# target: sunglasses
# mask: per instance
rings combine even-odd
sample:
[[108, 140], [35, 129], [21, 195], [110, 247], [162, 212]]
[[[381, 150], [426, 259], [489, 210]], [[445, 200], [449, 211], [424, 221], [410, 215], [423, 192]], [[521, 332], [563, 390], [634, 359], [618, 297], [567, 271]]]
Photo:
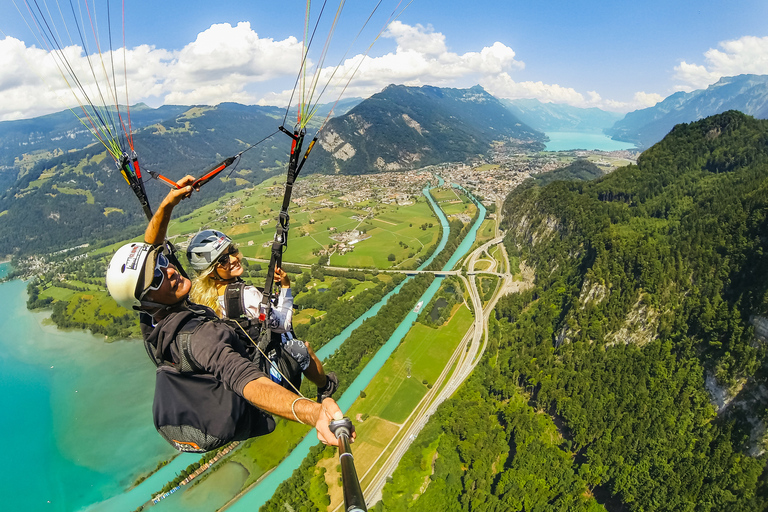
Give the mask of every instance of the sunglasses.
[[238, 248], [234, 245], [230, 245], [229, 249], [223, 255], [218, 258], [216, 263], [221, 266], [225, 266], [230, 263], [230, 256], [236, 255], [240, 252]]
[[145, 293], [159, 289], [161, 287], [165, 277], [165, 275], [162, 270], [163, 269], [168, 267], [170, 263], [167, 257], [163, 253], [159, 253], [156, 262], [155, 266], [153, 279], [149, 286], [146, 290]]

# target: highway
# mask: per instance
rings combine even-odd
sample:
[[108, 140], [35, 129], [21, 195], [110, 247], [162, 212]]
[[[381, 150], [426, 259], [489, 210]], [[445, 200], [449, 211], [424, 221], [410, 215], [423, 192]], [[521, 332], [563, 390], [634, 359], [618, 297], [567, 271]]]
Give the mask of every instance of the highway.
[[[500, 218], [497, 221], [496, 237], [471, 252], [465, 260], [463, 271], [434, 272], [441, 275], [459, 275], [468, 291], [475, 319], [473, 323], [432, 388], [425, 396], [405, 422], [401, 430], [384, 449], [372, 468], [376, 467], [383, 459], [383, 463], [375, 474], [370, 474], [372, 469], [360, 476], [364, 494], [369, 507], [381, 500], [383, 486], [396, 468], [409, 446], [441, 403], [451, 396], [466, 379], [477, 365], [487, 346], [488, 338], [488, 319], [499, 299], [508, 293], [526, 285], [519, 283], [514, 283], [507, 254], [502, 244], [503, 236], [498, 228]], [[475, 276], [479, 274], [500, 276], [501, 278], [492, 297], [484, 309]], [[489, 253], [487, 258], [482, 258], [494, 245], [499, 245], [503, 259], [502, 272], [494, 272], [498, 263]], [[480, 260], [492, 261], [490, 271], [476, 271], [475, 267]], [[335, 510], [342, 510], [342, 505]]]

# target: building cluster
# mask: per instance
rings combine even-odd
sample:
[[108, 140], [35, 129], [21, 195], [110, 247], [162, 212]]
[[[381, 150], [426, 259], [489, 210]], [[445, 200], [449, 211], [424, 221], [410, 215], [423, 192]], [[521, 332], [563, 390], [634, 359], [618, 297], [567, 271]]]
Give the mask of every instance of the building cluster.
[[240, 442], [236, 441], [226, 447], [209, 461], [203, 464], [175, 487], [168, 491], [157, 495], [153, 497], [152, 502], [153, 504], [157, 504], [158, 502], [179, 490], [181, 486], [187, 485], [189, 483], [212, 466], [222, 458], [231, 452], [234, 448], [238, 446]]
[[[414, 203], [414, 198], [422, 195], [422, 190], [433, 176], [420, 170], [407, 172], [370, 174], [354, 176], [335, 175], [331, 176], [314, 176], [310, 179], [298, 181], [294, 187], [294, 194], [293, 201], [300, 206], [305, 206], [312, 197], [327, 195], [333, 195], [339, 198], [344, 206], [352, 206], [368, 201], [386, 204], [396, 204], [404, 206]], [[331, 201], [324, 200], [330, 204], [325, 206], [336, 206]]]

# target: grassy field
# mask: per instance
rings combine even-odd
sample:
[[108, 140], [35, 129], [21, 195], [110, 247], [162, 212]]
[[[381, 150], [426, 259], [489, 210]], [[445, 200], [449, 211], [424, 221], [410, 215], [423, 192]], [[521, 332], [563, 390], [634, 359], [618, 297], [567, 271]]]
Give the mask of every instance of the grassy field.
[[323, 316], [326, 312], [311, 308], [307, 308], [300, 311], [295, 312], [293, 316], [292, 322], [294, 325], [310, 323], [312, 318], [319, 318]]
[[464, 214], [470, 217], [470, 218], [474, 216], [477, 211], [477, 207], [470, 201], [467, 198], [464, 202], [447, 203], [449, 204], [443, 203], [439, 205], [447, 217], [449, 217], [453, 215]]
[[472, 315], [465, 305], [457, 305], [450, 321], [438, 329], [433, 329], [418, 323], [411, 329], [395, 352], [365, 390], [366, 398], [357, 400], [350, 410], [350, 414], [365, 414], [395, 423], [402, 423], [428, 390], [423, 381], [433, 384], [443, 369], [455, 348], [471, 325]]
[[[429, 248], [438, 241], [439, 233], [438, 223], [424, 197], [418, 198], [412, 205], [406, 206], [379, 204], [367, 207], [363, 204], [350, 207], [334, 194], [325, 194], [308, 200], [300, 206], [292, 204], [286, 261], [309, 264], [317, 263], [321, 250], [327, 250], [336, 243], [330, 236], [357, 229], [371, 236], [354, 244], [354, 250], [343, 255], [335, 251], [331, 256], [330, 266], [390, 268], [400, 266], [415, 267], [418, 259], [425, 257]], [[171, 222], [168, 235], [176, 242], [184, 243], [190, 235], [204, 228], [216, 229], [227, 233], [240, 247], [246, 257], [269, 259], [282, 191], [276, 180], [270, 180], [237, 196], [229, 194], [189, 215]], [[432, 228], [421, 229], [422, 225], [432, 223]], [[395, 256], [394, 262], [389, 259], [390, 253]]]
[[244, 485], [244, 488], [254, 483], [269, 470], [276, 466], [298, 443], [309, 431], [311, 427], [279, 418], [275, 430], [269, 435], [249, 439], [243, 443], [242, 447], [235, 452], [230, 461], [241, 464], [249, 472], [249, 476]]
[[492, 266], [492, 262], [487, 259], [478, 259], [475, 265], [475, 269], [473, 270], [483, 271], [488, 270]]
[[445, 187], [435, 188], [431, 189], [430, 192], [435, 202], [440, 203], [445, 203], [457, 201], [463, 201], [458, 191], [449, 186], [443, 186]]
[[480, 228], [477, 233], [476, 241], [480, 245], [494, 238], [495, 234], [496, 221], [493, 219], [485, 219], [482, 223]]
[[[416, 259], [425, 257], [429, 248], [438, 241], [439, 234], [438, 223], [425, 199], [421, 199], [412, 205], [405, 207], [392, 206], [387, 208], [373, 218], [365, 221], [361, 226], [371, 238], [356, 243], [354, 251], [343, 255], [335, 254], [331, 257], [330, 264], [334, 266], [388, 268], [402, 266], [416, 267]], [[389, 259], [391, 253], [395, 258], [394, 262]], [[420, 228], [426, 224], [426, 229]], [[433, 228], [427, 227], [431, 223]]]
[[497, 263], [496, 270], [498, 272], [503, 272], [507, 269], [504, 267], [506, 267], [501, 248], [499, 245], [495, 245], [488, 251], [491, 256], [495, 259]]
[[484, 276], [478, 276], [478, 287], [484, 306], [490, 299], [491, 293], [495, 290], [498, 284], [500, 279], [496, 276], [490, 275]]
[[[355, 422], [357, 437], [354, 448], [356, 470], [361, 477], [376, 461], [387, 445], [398, 433], [400, 426], [427, 392], [427, 386], [423, 384], [423, 379], [432, 385], [442, 371], [456, 347], [472, 324], [472, 315], [464, 304], [456, 306], [451, 320], [437, 330], [416, 323], [397, 349], [365, 390], [366, 397], [357, 399], [346, 414]], [[338, 482], [326, 477], [332, 502], [329, 510], [333, 510], [342, 500]], [[426, 456], [432, 458], [436, 449], [436, 444]], [[331, 458], [321, 461], [320, 466], [328, 462]], [[368, 418], [360, 423], [358, 417]], [[408, 379], [408, 367], [412, 375]], [[417, 477], [423, 479], [428, 473]]]
[[61, 193], [71, 195], [81, 195], [85, 197], [87, 204], [94, 204], [95, 200], [91, 191], [87, 190], [78, 189], [65, 187], [61, 187], [57, 185], [53, 185], [53, 189]]

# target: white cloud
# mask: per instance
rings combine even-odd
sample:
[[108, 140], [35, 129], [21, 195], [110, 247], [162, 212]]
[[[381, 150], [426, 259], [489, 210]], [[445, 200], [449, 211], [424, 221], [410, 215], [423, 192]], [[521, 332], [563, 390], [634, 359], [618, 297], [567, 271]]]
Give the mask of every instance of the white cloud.
[[502, 74], [494, 77], [489, 77], [479, 83], [489, 92], [498, 98], [515, 99], [536, 99], [545, 103], [560, 103], [582, 108], [590, 108], [594, 107], [609, 111], [626, 112], [652, 106], [665, 98], [661, 95], [654, 93], [638, 92], [634, 94], [632, 101], [626, 102], [602, 98], [600, 94], [595, 91], [588, 91], [585, 96], [574, 89], [556, 84], [546, 84], [542, 82], [516, 82], [507, 74]]
[[182, 49], [178, 54], [173, 76], [174, 80], [190, 90], [196, 88], [201, 84], [219, 84], [224, 80], [235, 80], [242, 88], [246, 83], [264, 81], [289, 74], [294, 76], [301, 60], [301, 44], [294, 36], [282, 41], [275, 41], [270, 38], [261, 38], [251, 28], [250, 23], [242, 22], [233, 27], [228, 24], [216, 24], [198, 35], [197, 39]]
[[632, 104], [633, 109], [637, 109], [651, 107], [662, 101], [665, 97], [659, 94], [655, 93], [637, 92], [634, 96]]
[[[7, 120], [32, 117], [72, 107], [78, 109], [78, 102], [85, 103], [85, 94], [93, 103], [100, 104], [102, 96], [106, 104], [113, 104], [115, 87], [119, 103], [125, 104], [125, 89], [127, 85], [132, 103], [162, 96], [163, 91], [161, 78], [167, 73], [172, 53], [145, 45], [124, 52], [122, 50], [114, 52], [114, 63], [110, 52], [105, 53], [102, 58], [97, 55], [90, 55], [90, 63], [80, 46], [65, 47], [61, 53], [53, 54], [35, 47], [28, 47], [22, 42], [10, 36], [0, 41], [0, 120]], [[69, 65], [79, 80], [79, 84], [66, 72]], [[114, 85], [111, 69], [114, 64], [117, 79]], [[123, 72], [124, 68], [129, 73], [126, 77]]]
[[[357, 69], [354, 79], [348, 87], [344, 95], [366, 97], [372, 95], [391, 83], [413, 86], [431, 85], [445, 87], [464, 87], [483, 83], [483, 77], [492, 77], [524, 69], [524, 63], [515, 59], [514, 50], [499, 42], [475, 52], [458, 54], [447, 49], [444, 35], [433, 31], [433, 27], [420, 25], [410, 26], [395, 20], [381, 37], [394, 39], [397, 50], [374, 57], [367, 57], [360, 65], [361, 54], [347, 59], [336, 73], [333, 85], [326, 96], [333, 102], [341, 88], [345, 86], [350, 73]], [[269, 104], [290, 98], [290, 90], [264, 96], [260, 103]], [[330, 69], [325, 69], [320, 82], [325, 82], [330, 75]]]
[[[217, 104], [228, 100], [249, 104], [287, 105], [301, 59], [302, 43], [294, 37], [278, 40], [259, 36], [246, 21], [234, 26], [225, 23], [212, 25], [180, 50], [171, 51], [144, 45], [125, 51], [129, 97], [132, 103], [141, 101], [151, 104]], [[318, 83], [324, 84], [334, 77], [321, 102], [334, 102], [345, 87], [345, 97], [368, 97], [392, 83], [415, 86], [466, 87], [479, 84], [495, 95], [504, 98], [536, 98], [542, 101], [626, 111], [647, 106], [661, 98], [654, 94], [638, 93], [632, 101], [623, 103], [602, 98], [596, 91], [580, 92], [564, 85], [514, 79], [525, 70], [525, 64], [508, 45], [497, 42], [478, 50], [461, 53], [451, 51], [444, 35], [429, 25], [408, 25], [395, 20], [381, 36], [396, 43], [393, 50], [363, 59], [360, 53], [348, 57], [337, 70], [330, 66], [320, 71]], [[0, 120], [35, 116], [58, 110], [73, 103], [72, 96], [47, 52], [8, 37], [0, 41]], [[64, 50], [80, 77], [89, 78], [86, 56], [80, 47], [73, 46]], [[115, 52], [115, 68], [123, 69], [123, 50]], [[125, 103], [124, 84], [117, 83], [121, 103]], [[334, 48], [345, 48], [349, 41], [342, 38]], [[308, 68], [312, 70], [312, 59], [318, 61], [320, 56], [311, 54]], [[42, 82], [29, 72], [30, 68], [43, 76]], [[729, 60], [713, 54], [712, 60]], [[348, 84], [349, 76], [356, 71], [354, 80]]]
[[675, 68], [674, 78], [679, 82], [675, 89], [687, 91], [705, 88], [718, 80], [722, 77], [743, 74], [768, 74], [768, 37], [745, 36], [739, 39], [719, 43], [720, 49], [709, 49], [704, 55], [706, 63], [702, 65], [682, 61]]
[[[154, 104], [215, 104], [225, 101], [253, 103], [259, 98], [247, 89], [253, 84], [288, 76], [295, 77], [301, 55], [301, 43], [291, 37], [279, 42], [269, 38], [261, 38], [250, 27], [250, 23], [240, 23], [234, 27], [228, 24], [213, 25], [181, 50], [173, 52], [144, 45], [125, 51], [119, 50], [114, 53], [119, 102], [124, 103], [126, 78], [131, 103], [145, 101]], [[6, 120], [32, 117], [74, 106], [77, 102], [54, 62], [53, 54], [35, 47], [27, 47], [23, 42], [10, 37], [0, 39], [0, 120]], [[113, 79], [104, 77], [98, 55], [89, 56], [96, 69], [96, 81], [92, 76], [87, 59], [80, 46], [64, 48], [63, 53], [94, 103], [100, 103], [96, 82], [103, 86]], [[110, 54], [104, 54], [107, 70], [111, 69]], [[84, 101], [82, 93], [77, 93], [79, 101]]]
[[439, 56], [447, 52], [444, 35], [440, 33], [435, 33], [434, 28], [429, 24], [426, 28], [420, 24], [414, 26], [410, 26], [398, 21], [394, 21], [388, 28], [384, 36], [397, 40], [397, 52], [414, 50], [425, 55], [434, 56]]

